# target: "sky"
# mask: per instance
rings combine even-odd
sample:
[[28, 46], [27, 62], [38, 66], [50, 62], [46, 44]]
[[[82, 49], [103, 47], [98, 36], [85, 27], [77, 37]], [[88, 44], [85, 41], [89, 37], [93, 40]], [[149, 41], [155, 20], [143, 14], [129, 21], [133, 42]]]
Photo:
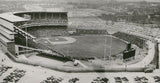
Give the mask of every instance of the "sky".
[[[160, 0], [117, 0], [117, 1], [130, 1], [130, 2], [147, 1], [147, 2], [160, 2]], [[5, 1], [43, 1], [43, 0], [5, 0]], [[109, 1], [109, 0], [106, 0], [106, 1]], [[80, 2], [81, 0], [79, 0]], [[67, 1], [67, 0], [64, 0]], [[105, 1], [105, 0], [102, 1]], [[71, 1], [69, 0], [69, 1]], [[45, 1], [45, 0], [44, 1]], [[52, 1], [52, 0], [51, 0]], [[60, 1], [61, 1], [61, 0]], [[75, 0], [76, 1], [76, 0]], [[78, 1], [78, 0], [77, 0]], [[94, 1], [94, 0], [93, 0]]]
[[116, 0], [119, 1], [129, 1], [136, 2], [134, 1], [138, 2], [136, 1], [141, 1], [154, 2], [160, 2], [160, 0]]

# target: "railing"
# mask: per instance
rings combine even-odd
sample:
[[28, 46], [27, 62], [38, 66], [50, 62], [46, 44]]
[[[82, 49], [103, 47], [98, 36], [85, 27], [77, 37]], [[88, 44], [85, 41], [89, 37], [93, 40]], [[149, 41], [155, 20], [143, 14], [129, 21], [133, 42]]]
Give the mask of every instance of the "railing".
[[36, 37], [35, 37], [28, 33], [15, 26], [14, 25], [14, 30], [15, 32], [20, 34], [26, 38], [34, 40]]

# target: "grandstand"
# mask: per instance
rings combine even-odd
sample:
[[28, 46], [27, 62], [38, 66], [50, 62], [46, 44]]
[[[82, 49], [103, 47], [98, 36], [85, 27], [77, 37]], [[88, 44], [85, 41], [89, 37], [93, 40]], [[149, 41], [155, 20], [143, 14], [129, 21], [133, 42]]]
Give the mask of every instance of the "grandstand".
[[131, 43], [136, 45], [140, 47], [141, 48], [143, 48], [145, 46], [145, 42], [146, 42], [145, 38], [140, 37], [135, 35], [128, 34], [124, 32], [118, 32], [113, 34], [114, 36], [129, 42], [131, 42]]
[[[27, 28], [27, 32], [37, 37], [37, 38], [42, 37], [49, 37], [60, 36], [69, 35], [67, 31], [67, 28], [66, 27], [56, 26], [41, 26], [37, 27], [31, 27]], [[24, 28], [23, 30], [25, 30]]]
[[19, 16], [23, 18], [29, 19], [31, 19], [27, 22], [26, 27], [28, 23], [29, 24], [28, 27], [29, 25], [34, 26], [43, 26], [41, 25], [46, 26], [44, 25], [49, 26], [67, 26], [68, 20], [67, 16], [67, 12], [45, 12], [39, 11], [41, 12], [19, 12], [14, 14], [14, 15]]
[[[62, 60], [66, 59], [69, 60], [79, 59], [80, 60], [91, 60], [98, 59], [111, 62], [118, 61], [114, 63], [116, 65], [121, 63], [120, 69], [125, 70], [123, 59], [124, 54], [123, 56], [124, 51], [128, 52], [133, 48], [127, 49], [126, 49], [128, 45], [129, 42], [133, 44], [134, 44], [134, 52], [138, 49], [142, 49], [147, 46], [146, 43], [147, 38], [142, 37], [123, 32], [117, 32], [110, 36], [105, 28], [83, 28], [79, 27], [75, 29], [72, 28], [68, 29], [68, 19], [67, 12], [63, 12], [33, 11], [24, 11], [22, 12], [17, 12], [0, 14], [0, 25], [1, 29], [0, 34], [1, 34], [0, 41], [3, 49], [5, 53], [8, 53], [13, 55], [17, 57], [19, 57], [19, 55], [24, 55], [26, 56], [33, 52], [34, 53], [35, 51], [35, 55], [40, 55], [54, 57], [63, 58]], [[132, 55], [136, 57], [135, 59], [141, 60], [145, 57], [141, 56], [137, 56], [139, 55], [137, 52]], [[94, 63], [84, 62], [90, 67], [94, 67], [96, 66], [92, 64]], [[70, 29], [74, 32], [74, 30], [75, 30], [75, 34], [68, 33]], [[130, 61], [134, 61], [129, 64], [137, 63], [139, 61], [133, 60]], [[136, 70], [142, 70], [142, 67], [138, 67], [140, 68]], [[28, 61], [24, 61], [25, 64]], [[97, 68], [98, 71], [101, 68]], [[83, 67], [85, 66], [82, 63]], [[103, 63], [105, 66], [107, 65]], [[27, 64], [30, 63], [29, 61]]]
[[[4, 48], [3, 48], [7, 54], [8, 51], [14, 55], [15, 55], [19, 54], [17, 50], [15, 49], [15, 45], [20, 45], [28, 47], [32, 47], [36, 49], [36, 48], [43, 47], [43, 50], [45, 47], [43, 45], [35, 42], [35, 39], [41, 37], [54, 36], [58, 36], [62, 35], [67, 34], [67, 31], [66, 31], [68, 23], [67, 12], [52, 12], [34, 11], [30, 12], [24, 11], [25, 12], [21, 12], [5, 13], [0, 15], [1, 25], [0, 23], [2, 31], [0, 32], [2, 37], [1, 38], [1, 43]], [[49, 34], [49, 33], [53, 33], [54, 34]], [[46, 50], [50, 49], [48, 48], [49, 49], [45, 49]]]

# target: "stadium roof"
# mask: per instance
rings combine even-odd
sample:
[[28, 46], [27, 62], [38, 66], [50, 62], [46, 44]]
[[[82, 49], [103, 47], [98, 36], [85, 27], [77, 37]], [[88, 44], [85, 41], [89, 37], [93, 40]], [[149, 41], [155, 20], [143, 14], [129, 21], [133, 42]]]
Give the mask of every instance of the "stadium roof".
[[4, 14], [0, 14], [0, 18], [1, 18], [10, 22], [15, 22], [28, 21], [30, 19], [27, 19], [14, 15], [11, 13], [2, 13]]
[[15, 15], [15, 14], [22, 13], [46, 13], [44, 12], [49, 13], [68, 13], [65, 11], [20, 11], [16, 12], [12, 12], [0, 14], [0, 18], [8, 21], [13, 23], [16, 22], [28, 21], [30, 19], [26, 19]]
[[14, 14], [21, 13], [46, 13], [44, 12], [49, 13], [67, 13], [67, 11], [57, 10], [40, 10], [42, 11], [38, 10], [33, 10], [35, 11], [23, 11], [13, 12]]

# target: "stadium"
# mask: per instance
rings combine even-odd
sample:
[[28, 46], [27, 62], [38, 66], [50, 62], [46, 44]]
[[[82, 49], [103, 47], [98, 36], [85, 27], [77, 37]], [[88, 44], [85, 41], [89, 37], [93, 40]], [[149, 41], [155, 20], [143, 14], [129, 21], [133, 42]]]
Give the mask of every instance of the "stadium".
[[[18, 12], [12, 12], [0, 14], [0, 43], [3, 51], [12, 57], [16, 61], [22, 63], [41, 66], [57, 70], [71, 72], [75, 72], [98, 71], [147, 71], [150, 65], [155, 65], [153, 69], [158, 68], [159, 64], [158, 59], [158, 55], [155, 50], [157, 49], [157, 41], [152, 40], [150, 37], [143, 36], [141, 35], [124, 32], [117, 32], [113, 34], [108, 33], [106, 29], [87, 29], [83, 28], [70, 29], [68, 26], [68, 19], [67, 12], [61, 11], [54, 12], [52, 11], [22, 11]], [[44, 58], [50, 58], [57, 61], [65, 62], [66, 66], [63, 64], [58, 67], [55, 65], [51, 65], [41, 64], [38, 62], [36, 62], [37, 57], [42, 60], [43, 63]], [[26, 56], [24, 57], [36, 61], [30, 61], [18, 56]], [[138, 51], [143, 49], [148, 51], [142, 51], [145, 53], [140, 53], [142, 52]], [[153, 46], [151, 46], [147, 43], [152, 43]], [[67, 64], [67, 62], [71, 62], [71, 64]]]

